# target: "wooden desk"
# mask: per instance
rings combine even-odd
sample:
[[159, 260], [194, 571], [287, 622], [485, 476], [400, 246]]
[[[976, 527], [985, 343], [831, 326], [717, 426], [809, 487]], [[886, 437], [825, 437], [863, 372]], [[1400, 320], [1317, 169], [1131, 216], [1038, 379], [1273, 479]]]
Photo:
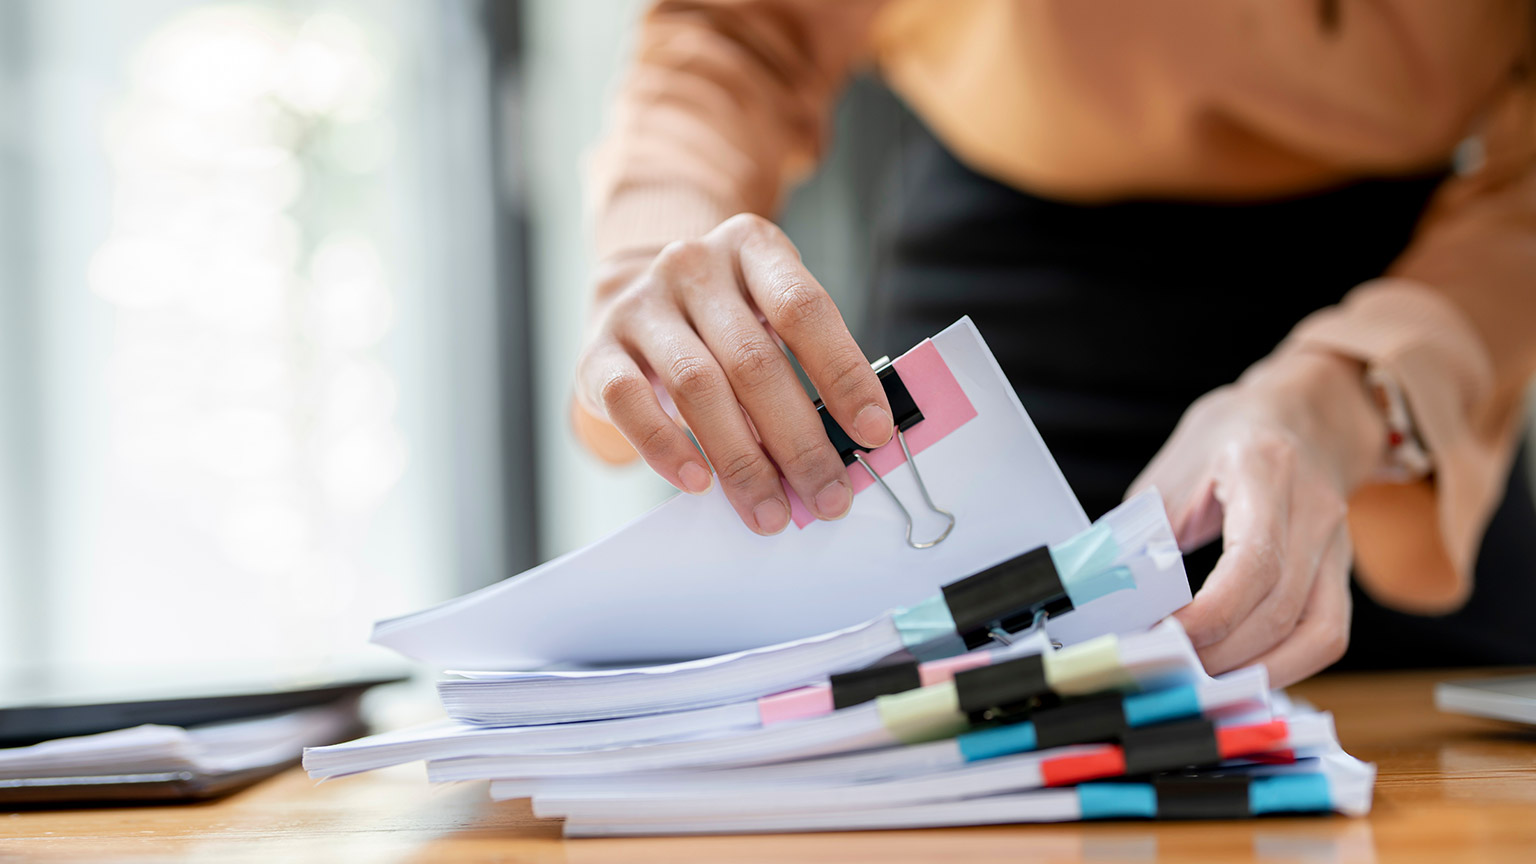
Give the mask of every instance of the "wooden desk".
[[1297, 687], [1294, 693], [1334, 712], [1347, 750], [1380, 766], [1374, 814], [1367, 819], [1317, 817], [1198, 823], [1110, 823], [757, 837], [561, 840], [556, 825], [532, 819], [525, 803], [492, 804], [482, 783], [435, 789], [424, 783], [419, 765], [315, 786], [296, 770], [224, 801], [204, 805], [0, 814], [0, 861], [131, 861], [412, 862], [416, 861], [595, 862], [914, 862], [961, 860], [968, 864], [1090, 860], [1262, 862], [1536, 862], [1536, 735], [1502, 724], [1439, 714], [1431, 704], [1432, 683], [1455, 672], [1328, 676]]

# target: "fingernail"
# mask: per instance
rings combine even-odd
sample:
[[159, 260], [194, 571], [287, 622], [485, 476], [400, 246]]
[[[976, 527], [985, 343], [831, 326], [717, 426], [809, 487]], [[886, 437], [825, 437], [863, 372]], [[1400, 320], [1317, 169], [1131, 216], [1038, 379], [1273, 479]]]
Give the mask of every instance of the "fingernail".
[[789, 519], [789, 515], [787, 507], [777, 499], [770, 499], [759, 503], [753, 510], [754, 519], [757, 525], [758, 532], [765, 535], [773, 535], [782, 532], [787, 526]]
[[824, 487], [815, 497], [815, 505], [820, 516], [825, 519], [837, 519], [843, 517], [851, 507], [852, 495], [850, 488], [844, 481], [836, 480]]
[[686, 462], [679, 471], [679, 477], [686, 491], [696, 495], [706, 493], [712, 486], [712, 475], [707, 469], [695, 462]]
[[869, 446], [879, 446], [889, 441], [892, 434], [892, 416], [884, 409], [877, 405], [864, 406], [856, 416], [854, 426], [862, 444]]

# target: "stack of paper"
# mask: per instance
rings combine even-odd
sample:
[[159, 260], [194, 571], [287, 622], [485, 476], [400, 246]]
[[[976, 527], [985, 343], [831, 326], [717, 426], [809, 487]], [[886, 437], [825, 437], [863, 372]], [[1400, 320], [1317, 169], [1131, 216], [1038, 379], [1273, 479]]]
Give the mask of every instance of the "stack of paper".
[[[831, 632], [871, 619], [889, 609], [917, 604], [948, 583], [1041, 546], [1064, 541], [1089, 527], [1088, 520], [992, 355], [969, 320], [963, 319], [893, 362], [924, 417], [903, 435], [933, 502], [955, 514], [955, 527], [943, 543], [917, 550], [905, 544], [906, 518], [860, 465], [849, 468], [856, 501], [847, 517], [833, 522], [809, 521], [797, 505], [795, 522], [778, 537], [759, 537], [744, 527], [718, 487], [704, 496], [678, 495], [604, 539], [502, 582], [415, 614], [379, 623], [373, 641], [442, 670], [522, 670], [564, 665], [631, 665], [719, 655]], [[1150, 626], [1190, 599], [1187, 582], [1167, 579], [1139, 581], [1135, 591], [1116, 592], [1046, 623], [1051, 638], [1067, 645], [1108, 632], [1126, 632]], [[927, 512], [911, 466], [896, 441], [868, 454], [867, 460], [919, 520]]]
[[1270, 694], [1262, 666], [1209, 678], [1180, 626], [1171, 619], [1145, 633], [1107, 636], [1057, 650], [1042, 639], [1023, 639], [1004, 651], [983, 649], [956, 657], [949, 678], [824, 712], [764, 723], [760, 700], [694, 711], [537, 726], [483, 727], [451, 722], [308, 751], [304, 763], [314, 777], [330, 777], [422, 759], [433, 783], [490, 779], [493, 798], [532, 798], [536, 815], [563, 818], [569, 836], [757, 831], [798, 831], [1096, 818], [1249, 816], [1276, 812], [1367, 811], [1374, 770], [1342, 753], [1328, 715], [1297, 708]]
[[921, 417], [905, 432], [911, 458], [895, 442], [868, 455], [868, 463], [914, 514], [928, 501], [955, 514], [954, 531], [937, 546], [920, 550], [903, 541], [907, 518], [859, 466], [849, 474], [866, 478], [849, 517], [834, 524], [802, 521], [778, 538], [758, 538], [741, 527], [721, 495], [678, 497], [601, 542], [490, 588], [377, 628], [376, 640], [420, 659], [463, 670], [438, 687], [450, 721], [307, 751], [304, 766], [320, 779], [425, 759], [432, 782], [490, 780], [495, 798], [531, 797], [538, 815], [564, 818], [568, 835], [834, 830], [1110, 818], [1247, 816], [1275, 812], [1362, 812], [1369, 807], [1372, 769], [1339, 750], [1330, 718], [1272, 699], [1262, 667], [1210, 678], [1171, 613], [1190, 599], [1182, 562], [1156, 493], [1145, 493], [1089, 525], [973, 326], [963, 320], [893, 364]]
[[1316, 747], [1310, 755], [1282, 764], [1235, 760], [1209, 769], [1140, 779], [1083, 783], [1061, 789], [1045, 774], [1052, 761], [1096, 758], [1095, 750], [1003, 762], [983, 768], [953, 770], [919, 778], [814, 788], [698, 790], [659, 798], [636, 796], [621, 801], [603, 793], [534, 796], [535, 813], [545, 817], [564, 817], [567, 836], [603, 836], [883, 829], [1134, 818], [1236, 818], [1283, 813], [1338, 812], [1355, 816], [1368, 812], [1375, 769], [1332, 747]]
[[1107, 514], [1097, 525], [1065, 542], [1023, 554], [949, 586], [912, 607], [893, 610], [864, 623], [826, 634], [705, 659], [651, 667], [566, 671], [460, 673], [467, 677], [442, 682], [438, 689], [451, 717], [489, 725], [545, 724], [654, 714], [757, 699], [871, 666], [881, 660], [907, 651], [933, 659], [965, 652], [967, 641], [991, 641], [990, 630], [1014, 618], [1027, 617], [1055, 606], [1071, 610], [1141, 585], [1184, 579], [1179, 556], [1158, 495], [1149, 492]]
[[186, 728], [162, 725], [143, 725], [99, 734], [56, 739], [22, 747], [0, 749], [0, 800], [20, 802], [130, 799], [140, 797], [197, 797], [204, 791], [222, 790], [291, 765], [303, 748], [333, 742], [356, 732], [361, 727], [356, 696], [315, 707], [273, 715]]

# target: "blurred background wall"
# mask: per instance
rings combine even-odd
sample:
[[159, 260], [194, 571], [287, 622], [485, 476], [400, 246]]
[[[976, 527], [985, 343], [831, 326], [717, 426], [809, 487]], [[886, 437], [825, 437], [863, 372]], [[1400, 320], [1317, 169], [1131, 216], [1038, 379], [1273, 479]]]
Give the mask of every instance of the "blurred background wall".
[[356, 648], [373, 618], [410, 609], [485, 581], [535, 557], [532, 433], [501, 412], [529, 399], [528, 295], [518, 226], [497, 196], [496, 78], [501, 22], [478, 3], [399, 0], [199, 3], [186, 0], [8, 0], [0, 6], [3, 160], [0, 164], [0, 515], [0, 655], [10, 660], [123, 661], [317, 655]]
[[[581, 156], [601, 130], [605, 101], [626, 55], [642, 0], [113, 0], [0, 1], [0, 659], [12, 662], [297, 656], [353, 651], [374, 621], [491, 582], [602, 536], [671, 494], [642, 467], [602, 467], [576, 448], [567, 431], [567, 401], [591, 270], [581, 216]], [[892, 170], [912, 120], [878, 83], [857, 80], [838, 110], [834, 146], [817, 176], [794, 194], [782, 222], [858, 330], [882, 202], [898, 191]]]
[[[580, 170], [644, 3], [639, 0], [240, 0], [222, 3], [187, 0], [8, 0], [0, 5], [0, 658], [11, 663], [298, 657], [351, 651], [365, 640], [370, 622], [492, 582], [599, 537], [664, 499], [670, 489], [642, 468], [597, 465], [569, 439], [566, 408], [590, 269], [581, 211]], [[877, 190], [900, 111], [881, 88], [861, 82], [840, 115], [839, 145], [821, 174], [796, 195], [784, 221], [857, 323]]]

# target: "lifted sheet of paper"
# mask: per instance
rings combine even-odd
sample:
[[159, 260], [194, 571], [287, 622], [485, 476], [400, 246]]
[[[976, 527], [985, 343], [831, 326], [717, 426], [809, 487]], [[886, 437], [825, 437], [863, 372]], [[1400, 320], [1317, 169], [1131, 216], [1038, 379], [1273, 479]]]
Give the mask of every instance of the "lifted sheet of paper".
[[[935, 503], [955, 514], [953, 533], [932, 548], [914, 549], [905, 542], [906, 518], [857, 463], [849, 468], [857, 493], [850, 515], [834, 523], [798, 519], [782, 535], [764, 538], [745, 529], [718, 487], [704, 497], [678, 495], [600, 541], [494, 585], [415, 614], [378, 623], [373, 641], [443, 668], [527, 670], [551, 663], [615, 664], [703, 657], [797, 639], [863, 622], [890, 608], [922, 601], [939, 587], [1040, 545], [1063, 541], [1090, 524], [976, 328], [967, 317], [894, 362], [925, 418], [905, 433], [919, 471]], [[1176, 579], [1138, 579], [1138, 588], [1105, 596], [1047, 623], [1049, 635], [1065, 645], [1107, 632], [1128, 632], [1150, 626], [1190, 600], [1181, 568]], [[928, 511], [900, 447], [894, 440], [867, 459], [917, 518], [916, 538], [943, 527]]]

